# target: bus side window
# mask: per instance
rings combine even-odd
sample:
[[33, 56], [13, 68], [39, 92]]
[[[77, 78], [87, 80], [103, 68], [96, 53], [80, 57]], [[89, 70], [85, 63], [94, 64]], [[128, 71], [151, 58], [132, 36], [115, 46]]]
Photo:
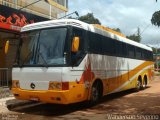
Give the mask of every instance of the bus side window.
[[131, 58], [135, 58], [135, 47], [131, 45], [128, 44], [127, 46], [128, 50], [128, 57]]
[[123, 57], [127, 57], [127, 44], [122, 42], [122, 55]]
[[117, 43], [115, 43], [116, 49], [116, 55], [122, 57], [123, 56], [123, 52], [122, 43], [118, 41], [114, 41]]
[[141, 59], [142, 57], [142, 53], [141, 52], [142, 50], [140, 48], [136, 47], [136, 57], [137, 59]]
[[[116, 41], [110, 38], [106, 37], [103, 36], [102, 39], [103, 37], [103, 42], [102, 40], [101, 45], [103, 50], [102, 51], [104, 51], [105, 56], [106, 55], [115, 56], [116, 54]], [[97, 41], [98, 43], [100, 42], [98, 41]], [[103, 52], [101, 52], [101, 53], [102, 53]]]
[[144, 58], [144, 60], [151, 60], [152, 62], [153, 58], [153, 55], [151, 51], [143, 50]]

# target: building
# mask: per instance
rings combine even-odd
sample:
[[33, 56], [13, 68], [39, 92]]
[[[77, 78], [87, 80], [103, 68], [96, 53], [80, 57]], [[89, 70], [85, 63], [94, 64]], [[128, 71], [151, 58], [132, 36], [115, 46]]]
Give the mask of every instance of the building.
[[[56, 19], [60, 17], [65, 15], [68, 10], [68, 0], [48, 0], [52, 2], [52, 5], [48, 4], [47, 0], [5, 0], [0, 0], [0, 4], [6, 6], [17, 9], [19, 9], [24, 8], [22, 10], [23, 11], [37, 15], [43, 17], [51, 19]], [[28, 7], [25, 8], [22, 7], [26, 6]], [[27, 6], [28, 4], [30, 6]], [[32, 4], [33, 3], [35, 4]]]
[[[56, 19], [66, 15], [66, 13], [68, 10], [68, 0], [0, 0], [0, 81], [3, 79], [7, 79], [3, 76], [5, 76], [5, 73], [2, 73], [2, 68], [11, 68], [14, 62], [16, 56], [17, 46], [19, 42], [20, 30], [20, 28], [27, 24], [35, 23], [36, 22], [45, 21], [51, 19]], [[7, 53], [5, 50], [6, 42], [8, 44], [9, 42], [9, 49]], [[1, 83], [0, 85], [1, 87]]]
[[[9, 59], [7, 59], [5, 57], [4, 50], [5, 42], [9, 40], [11, 44], [10, 45], [16, 44], [14, 41], [18, 39], [20, 27], [24, 26], [25, 24], [29, 24], [35, 22], [43, 21], [51, 19], [56, 19], [60, 17], [65, 15], [68, 10], [68, 0], [35, 0], [37, 1], [33, 0], [0, 0], [0, 56], [1, 60], [0, 64], [0, 68], [8, 66], [9, 65], [5, 65], [8, 64], [12, 63], [10, 62], [5, 63], [6, 60], [10, 60], [10, 58], [14, 58], [13, 57], [9, 57]], [[51, 1], [52, 5], [48, 3], [50, 3]], [[15, 54], [11, 54], [14, 56], [15, 56]], [[14, 52], [11, 53], [15, 53], [15, 50]], [[12, 38], [12, 42], [11, 40]]]

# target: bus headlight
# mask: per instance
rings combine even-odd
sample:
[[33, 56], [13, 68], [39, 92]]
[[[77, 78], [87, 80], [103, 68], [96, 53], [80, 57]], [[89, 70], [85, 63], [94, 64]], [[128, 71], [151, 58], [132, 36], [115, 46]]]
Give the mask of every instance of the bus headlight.
[[18, 80], [13, 80], [12, 83], [12, 88], [19, 88], [20, 86], [20, 84]]
[[69, 82], [49, 82], [49, 88], [47, 89], [52, 90], [69, 90]]
[[49, 86], [49, 90], [55, 89], [56, 88], [54, 83], [50, 83]]
[[61, 83], [59, 82], [50, 82], [49, 85], [49, 90], [60, 90], [61, 88]]
[[54, 86], [56, 86], [56, 89], [61, 89], [61, 85], [62, 84], [58, 83]]

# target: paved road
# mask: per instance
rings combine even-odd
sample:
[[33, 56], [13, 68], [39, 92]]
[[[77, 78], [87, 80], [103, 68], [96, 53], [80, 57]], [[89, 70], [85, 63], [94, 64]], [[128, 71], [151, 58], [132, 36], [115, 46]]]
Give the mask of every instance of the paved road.
[[[21, 104], [21, 105], [10, 110], [7, 109], [5, 105], [0, 105], [0, 112], [2, 116], [2, 120], [6, 118], [14, 118], [14, 120], [20, 119], [25, 120], [42, 120], [44, 119], [57, 120], [103, 120], [110, 119], [111, 115], [113, 118], [115, 114], [122, 114], [120, 115], [116, 115], [117, 119], [121, 117], [121, 120], [123, 120], [128, 117], [133, 117], [133, 119], [145, 119], [146, 115], [151, 114], [155, 114], [160, 115], [160, 77], [156, 76], [155, 77], [155, 78], [149, 85], [146, 89], [139, 92], [134, 92], [131, 90], [106, 96], [103, 99], [99, 104], [93, 107], [88, 107], [87, 105], [83, 104], [77, 104], [66, 106], [58, 105], [46, 104], [30, 102], [26, 102], [25, 104]], [[154, 115], [156, 116], [152, 116], [152, 119], [158, 119], [158, 116]], [[7, 103], [13, 101], [17, 101], [15, 100], [8, 100]], [[124, 116], [127, 115], [129, 116]], [[149, 119], [151, 118], [146, 118]]]

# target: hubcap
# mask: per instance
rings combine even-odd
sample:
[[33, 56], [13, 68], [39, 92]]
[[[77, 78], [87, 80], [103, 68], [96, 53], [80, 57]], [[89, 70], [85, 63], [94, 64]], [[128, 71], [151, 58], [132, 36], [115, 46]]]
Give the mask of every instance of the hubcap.
[[145, 89], [147, 85], [146, 81], [145, 80], [143, 86]]
[[99, 96], [98, 89], [94, 86], [92, 89], [92, 99], [93, 101], [97, 101]]
[[140, 90], [141, 84], [139, 80], [137, 82], [137, 89]]

